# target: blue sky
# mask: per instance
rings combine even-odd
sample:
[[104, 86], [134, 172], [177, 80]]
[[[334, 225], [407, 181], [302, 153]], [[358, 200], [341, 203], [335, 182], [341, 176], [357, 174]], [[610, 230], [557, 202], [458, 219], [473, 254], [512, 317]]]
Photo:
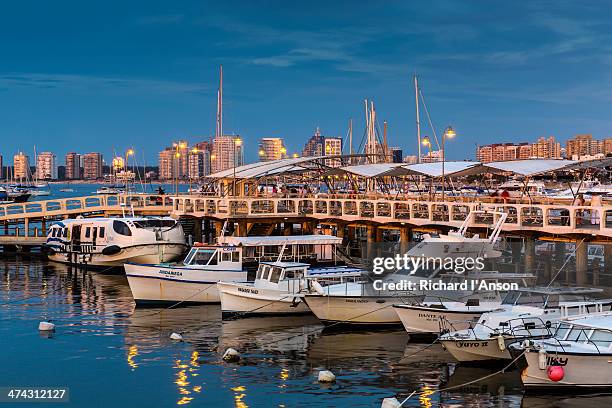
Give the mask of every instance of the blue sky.
[[[473, 158], [475, 145], [503, 141], [530, 141], [553, 134], [563, 141], [577, 133], [592, 133], [599, 138], [612, 135], [608, 106], [612, 100], [612, 5], [596, 2], [409, 1], [296, 2], [276, 1], [245, 2], [157, 1], [37, 1], [3, 2], [0, 14], [0, 150], [6, 161], [18, 150], [52, 150], [62, 158], [66, 151], [102, 151], [108, 159], [114, 147], [118, 152], [134, 145], [140, 161], [155, 162], [158, 151], [175, 139], [202, 140], [214, 132], [218, 64], [224, 64], [225, 130], [244, 136], [248, 161], [255, 160], [259, 137], [284, 136], [290, 152], [299, 150], [318, 125], [326, 135], [346, 135], [348, 119], [353, 117], [355, 141], [363, 136], [363, 98], [372, 98], [376, 103], [379, 120], [388, 120], [390, 144], [402, 147], [407, 154], [416, 151], [412, 73], [418, 72], [433, 121], [438, 130], [449, 124], [457, 129], [458, 138], [449, 143], [448, 157], [455, 159]], [[432, 134], [427, 125], [422, 134]]]

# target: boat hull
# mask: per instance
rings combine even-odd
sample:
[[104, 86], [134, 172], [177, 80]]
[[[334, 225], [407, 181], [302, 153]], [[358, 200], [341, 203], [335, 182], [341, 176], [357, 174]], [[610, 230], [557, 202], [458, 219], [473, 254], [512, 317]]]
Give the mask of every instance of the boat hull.
[[233, 316], [238, 315], [242, 316], [265, 315], [289, 315], [310, 313], [308, 306], [302, 301], [302, 297], [297, 294], [289, 294], [286, 292], [277, 290], [256, 288], [251, 285], [245, 284], [225, 282], [219, 282], [217, 285], [219, 291], [222, 311], [223, 316]]
[[507, 348], [503, 350], [500, 349], [497, 338], [490, 338], [492, 339], [476, 340], [461, 340], [457, 339], [449, 340], [439, 340], [442, 345], [457, 361], [466, 363], [466, 362], [506, 360], [510, 360], [511, 356]]
[[408, 333], [431, 334], [437, 334], [446, 329], [453, 331], [468, 329], [471, 325], [475, 324], [484, 312], [482, 311], [475, 312], [467, 311], [456, 311], [445, 309], [440, 309], [427, 307], [404, 305], [395, 305], [393, 308]]
[[401, 321], [392, 307], [393, 302], [398, 298], [373, 297], [361, 296], [334, 296], [306, 295], [305, 300], [312, 311], [322, 322], [327, 323], [354, 325], [400, 325]]
[[[582, 388], [588, 389], [593, 388], [612, 388], [612, 384], [610, 380], [612, 377], [612, 354], [589, 354], [569, 353], [557, 352], [547, 354], [547, 368], [542, 370], [539, 367], [538, 361], [539, 357], [539, 352], [531, 350], [524, 354], [527, 365], [523, 370], [521, 374], [521, 379], [526, 389]], [[560, 381], [556, 382], [549, 379], [547, 373], [547, 369], [552, 364], [557, 364], [562, 366], [564, 371], [564, 376]]]
[[111, 267], [121, 267], [126, 263], [153, 264], [169, 262], [179, 259], [187, 247], [185, 244], [173, 243], [154, 243], [131, 246], [122, 248], [118, 253], [111, 255], [107, 255], [100, 253], [80, 253], [52, 252], [48, 254], [49, 260], [66, 264]]
[[246, 280], [246, 271], [229, 271], [207, 270], [159, 265], [144, 265], [126, 264], [125, 268], [128, 281], [134, 300], [138, 304], [173, 303], [219, 303], [220, 299], [216, 284], [220, 280]]

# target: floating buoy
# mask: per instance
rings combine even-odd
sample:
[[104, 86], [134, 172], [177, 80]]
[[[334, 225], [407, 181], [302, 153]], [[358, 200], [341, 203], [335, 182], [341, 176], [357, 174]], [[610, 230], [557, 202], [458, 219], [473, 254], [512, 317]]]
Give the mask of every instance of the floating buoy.
[[538, 366], [540, 370], [545, 370], [547, 367], [548, 366], [547, 361], [547, 354], [546, 350], [542, 349], [540, 349], [538, 353]]
[[561, 381], [564, 377], [564, 368], [561, 366], [550, 366], [547, 371], [548, 378], [552, 381], [555, 382]]
[[384, 398], [381, 405], [381, 408], [397, 408], [401, 407], [401, 403], [395, 398], [394, 397], [390, 398]]
[[170, 335], [170, 339], [174, 340], [178, 340], [179, 341], [183, 340], [183, 338], [181, 334], [174, 332]]
[[45, 321], [43, 321], [39, 323], [39, 331], [54, 331], [55, 329], [55, 324]]
[[506, 350], [506, 347], [504, 337], [501, 333], [497, 337], [497, 341], [499, 349], [502, 352]]
[[331, 371], [327, 370], [323, 370], [319, 372], [318, 377], [318, 381], [324, 383], [330, 383], [335, 382], [336, 378], [334, 374]]
[[229, 362], [235, 362], [239, 360], [240, 359], [240, 355], [237, 350], [236, 350], [232, 348], [227, 348], [222, 357], [224, 361]]

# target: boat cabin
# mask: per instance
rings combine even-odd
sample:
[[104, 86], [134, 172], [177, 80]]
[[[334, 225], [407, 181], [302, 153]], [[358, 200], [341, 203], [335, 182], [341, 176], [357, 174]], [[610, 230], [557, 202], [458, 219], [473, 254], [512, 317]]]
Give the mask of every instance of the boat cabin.
[[196, 244], [191, 249], [182, 263], [187, 267], [200, 268], [206, 265], [206, 269], [216, 270], [237, 271], [242, 271], [242, 248], [233, 246], [221, 246]]
[[571, 307], [573, 302], [577, 305], [580, 303], [593, 302], [595, 294], [602, 293], [602, 289], [579, 287], [543, 287], [541, 288], [528, 288], [510, 291], [507, 293], [502, 302], [503, 305], [517, 306], [531, 306], [540, 307], [544, 309], [558, 308], [561, 302]]
[[[573, 319], [560, 323], [556, 330], [554, 335], [555, 341], [548, 344], [561, 349], [571, 347], [575, 348], [576, 344], [569, 344], [565, 342], [577, 343], [596, 352], [609, 354], [612, 349], [612, 314], [604, 314], [597, 316], [590, 316]], [[574, 349], [569, 351], [578, 351]]]
[[259, 265], [256, 276], [254, 286], [258, 288], [268, 289], [283, 290], [293, 293], [299, 293], [303, 288], [308, 269], [310, 265], [308, 264], [293, 262], [264, 262]]

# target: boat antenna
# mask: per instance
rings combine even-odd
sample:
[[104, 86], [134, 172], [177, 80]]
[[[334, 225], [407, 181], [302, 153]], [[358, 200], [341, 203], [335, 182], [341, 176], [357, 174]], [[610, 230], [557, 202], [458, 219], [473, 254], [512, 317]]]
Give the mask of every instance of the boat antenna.
[[418, 77], [415, 72], [413, 77], [414, 83], [415, 93], [416, 123], [417, 139], [418, 151], [417, 162], [420, 163], [421, 161], [421, 136], [420, 125], [419, 102], [419, 92]]

